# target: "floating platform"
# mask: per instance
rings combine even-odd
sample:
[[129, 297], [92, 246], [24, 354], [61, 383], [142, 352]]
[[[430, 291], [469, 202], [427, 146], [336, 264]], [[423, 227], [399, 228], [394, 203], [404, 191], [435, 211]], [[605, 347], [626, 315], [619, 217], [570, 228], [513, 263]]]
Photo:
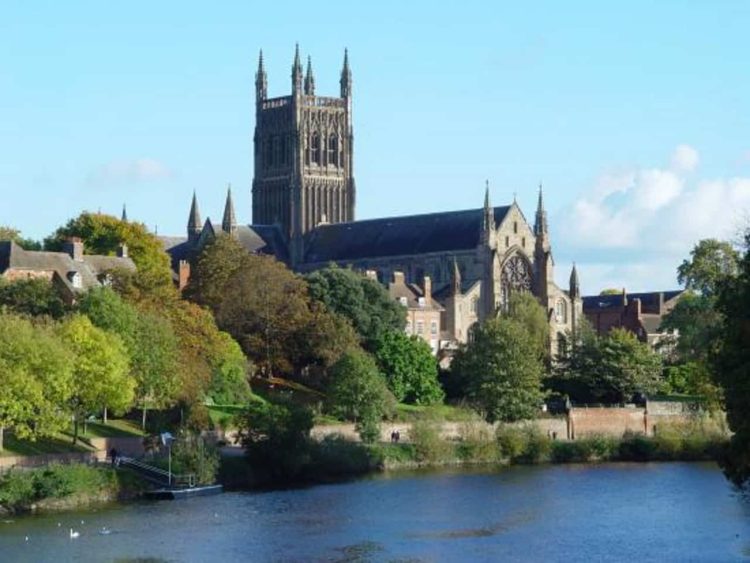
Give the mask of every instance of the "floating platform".
[[182, 499], [200, 496], [207, 496], [223, 493], [223, 487], [220, 483], [215, 485], [199, 486], [188, 488], [163, 488], [151, 490], [145, 493], [146, 498], [158, 500], [173, 500]]

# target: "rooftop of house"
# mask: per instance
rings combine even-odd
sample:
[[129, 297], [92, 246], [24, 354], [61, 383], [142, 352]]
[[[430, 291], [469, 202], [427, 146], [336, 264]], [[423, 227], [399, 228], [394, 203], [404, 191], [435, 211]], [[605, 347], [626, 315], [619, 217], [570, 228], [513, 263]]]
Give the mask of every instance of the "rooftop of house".
[[22, 274], [26, 271], [30, 274], [48, 273], [56, 276], [72, 293], [84, 291], [101, 285], [107, 272], [119, 269], [134, 271], [136, 267], [133, 261], [128, 257], [93, 255], [83, 254], [83, 248], [81, 243], [79, 260], [75, 259], [72, 253], [66, 252], [34, 251], [24, 249], [12, 241], [0, 241], [0, 275], [6, 275], [9, 271]]
[[591, 312], [610, 310], [624, 306], [626, 297], [628, 303], [636, 299], [641, 300], [641, 310], [645, 313], [659, 314], [661, 312], [659, 307], [660, 301], [664, 304], [666, 304], [680, 296], [685, 290], [672, 290], [668, 291], [662, 291], [635, 293], [622, 293], [602, 295], [586, 296], [583, 297], [583, 307], [584, 311]]

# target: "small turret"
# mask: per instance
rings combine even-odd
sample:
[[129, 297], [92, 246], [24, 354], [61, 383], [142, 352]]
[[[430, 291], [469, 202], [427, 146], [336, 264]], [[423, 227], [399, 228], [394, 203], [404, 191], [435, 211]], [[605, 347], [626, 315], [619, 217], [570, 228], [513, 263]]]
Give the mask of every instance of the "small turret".
[[575, 262], [573, 265], [570, 276], [569, 285], [569, 289], [570, 299], [575, 300], [580, 299], [581, 294], [580, 289], [579, 279]]
[[231, 190], [231, 185], [228, 185], [227, 196], [223, 218], [222, 223], [222, 231], [228, 234], [234, 234], [237, 229], [237, 225], [233, 202]]
[[123, 205], [121, 217], [121, 221], [126, 222], [128, 222], [128, 218], [127, 213], [126, 206], [124, 203]]
[[348, 49], [345, 49], [344, 59], [343, 63], [343, 67], [341, 72], [340, 85], [341, 90], [340, 90], [342, 98], [350, 98], [352, 94], [352, 75], [349, 64], [348, 55]]
[[255, 79], [256, 93], [256, 101], [260, 102], [267, 99], [267, 75], [264, 66], [262, 49], [260, 50], [258, 66]]
[[311, 61], [311, 57], [308, 55], [307, 64], [306, 75], [304, 81], [304, 91], [305, 95], [314, 96], [315, 94], [315, 81], [313, 73]]
[[202, 226], [196, 193], [194, 190], [187, 227], [188, 241], [195, 241], [200, 235]]
[[483, 243], [489, 243], [491, 236], [495, 229], [494, 213], [490, 203], [489, 183], [487, 179], [485, 194], [483, 212], [482, 239]]
[[303, 78], [303, 73], [302, 66], [300, 61], [299, 48], [298, 44], [296, 44], [295, 49], [295, 54], [293, 63], [291, 76], [292, 80], [292, 90], [293, 94], [297, 93], [302, 92]]
[[535, 220], [534, 231], [535, 236], [539, 237], [548, 235], [548, 227], [547, 216], [543, 201], [543, 196], [542, 185], [540, 182], [539, 188], [538, 203]]

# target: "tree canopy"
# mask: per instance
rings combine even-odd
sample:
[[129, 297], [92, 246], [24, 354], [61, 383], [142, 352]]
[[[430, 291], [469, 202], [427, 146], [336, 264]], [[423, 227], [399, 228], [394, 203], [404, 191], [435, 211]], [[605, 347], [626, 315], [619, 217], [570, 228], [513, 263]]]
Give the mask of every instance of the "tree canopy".
[[451, 370], [459, 381], [463, 382], [469, 399], [488, 422], [493, 423], [497, 421], [510, 422], [534, 417], [538, 411], [543, 398], [541, 386], [544, 366], [539, 354], [538, 342], [523, 324], [516, 320], [507, 318], [495, 318], [475, 327], [472, 342], [459, 348], [451, 364]]
[[374, 346], [375, 350], [374, 355], [381, 372], [385, 375], [388, 386], [398, 400], [414, 404], [427, 405], [441, 402], [445, 395], [437, 379], [438, 371], [437, 362], [429, 345], [422, 339], [414, 335], [410, 336], [401, 331], [388, 330], [381, 333], [377, 338]]
[[40, 316], [47, 316], [58, 319], [65, 315], [70, 309], [67, 304], [63, 301], [53, 283], [48, 280], [39, 278], [21, 279], [9, 282], [0, 277], [0, 312], [8, 312], [35, 317]]
[[690, 259], [686, 259], [678, 268], [678, 281], [688, 289], [694, 290], [707, 297], [711, 297], [717, 294], [722, 283], [737, 274], [740, 256], [738, 252], [729, 242], [712, 239], [705, 239], [698, 242], [692, 251]]
[[311, 297], [325, 305], [327, 309], [344, 317], [349, 320], [366, 348], [371, 351], [378, 335], [387, 330], [403, 330], [406, 322], [404, 307], [391, 298], [385, 288], [378, 282], [348, 268], [344, 269], [333, 264], [327, 267], [305, 275]]
[[0, 226], [0, 241], [11, 240], [26, 250], [42, 250], [42, 244], [37, 241], [23, 237], [18, 229], [6, 226]]

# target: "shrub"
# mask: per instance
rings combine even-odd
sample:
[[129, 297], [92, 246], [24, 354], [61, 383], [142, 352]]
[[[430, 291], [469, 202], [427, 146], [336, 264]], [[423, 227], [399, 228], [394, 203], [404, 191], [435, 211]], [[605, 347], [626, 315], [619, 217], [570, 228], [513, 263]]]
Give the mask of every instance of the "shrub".
[[518, 459], [522, 456], [526, 446], [526, 442], [523, 430], [517, 427], [501, 425], [497, 428], [496, 437], [501, 456], [510, 461], [514, 461]]
[[321, 441], [312, 445], [310, 456], [310, 465], [305, 471], [307, 478], [314, 480], [328, 480], [332, 478], [361, 474], [365, 473], [378, 465], [377, 459], [365, 445], [347, 440], [340, 436], [332, 435], [326, 437]]
[[426, 421], [415, 421], [412, 425], [409, 431], [409, 437], [413, 446], [415, 455], [415, 460], [420, 463], [427, 463], [445, 460], [450, 455], [451, 445], [440, 437], [438, 428], [436, 424]]
[[474, 423], [467, 422], [462, 425], [461, 430], [461, 440], [457, 447], [457, 454], [462, 460], [480, 463], [491, 463], [501, 461], [502, 457], [500, 447], [486, 426], [480, 426]]
[[649, 461], [655, 459], [656, 445], [654, 441], [641, 434], [634, 434], [630, 432], [626, 432], [620, 443], [618, 454], [618, 458], [624, 461]]

